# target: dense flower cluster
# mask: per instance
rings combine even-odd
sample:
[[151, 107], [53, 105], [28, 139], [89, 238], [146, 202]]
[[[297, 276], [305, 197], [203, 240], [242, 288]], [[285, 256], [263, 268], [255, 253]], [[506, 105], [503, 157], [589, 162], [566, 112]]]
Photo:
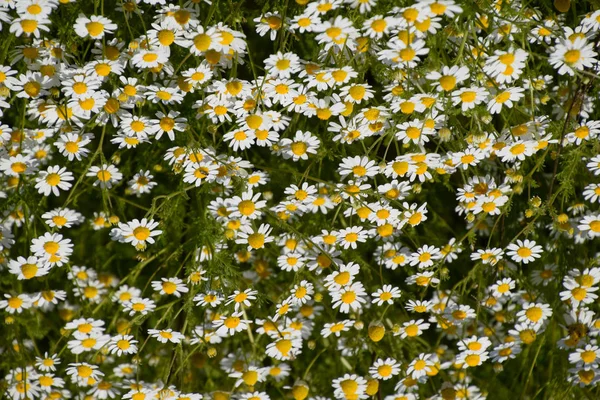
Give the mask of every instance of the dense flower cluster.
[[530, 396], [593, 398], [600, 396], [600, 318], [598, 314], [600, 211], [600, 117], [596, 115], [600, 13], [589, 5], [560, 0], [532, 9], [536, 2], [429, 0], [306, 0], [267, 2], [136, 0], [0, 0], [0, 286], [2, 391], [11, 399], [240, 399], [474, 399]]

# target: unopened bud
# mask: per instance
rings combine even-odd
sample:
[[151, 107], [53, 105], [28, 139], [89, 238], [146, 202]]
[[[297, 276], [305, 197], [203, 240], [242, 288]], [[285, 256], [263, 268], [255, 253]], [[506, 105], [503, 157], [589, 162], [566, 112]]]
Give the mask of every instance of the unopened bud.
[[292, 389], [292, 395], [294, 399], [295, 400], [304, 400], [308, 395], [309, 391], [309, 387], [307, 383], [303, 381], [297, 381], [294, 385]]
[[367, 381], [367, 383], [366, 394], [370, 396], [375, 396], [377, 393], [379, 389], [379, 381], [376, 379], [371, 379]]
[[378, 342], [382, 340], [385, 334], [386, 329], [382, 322], [378, 321], [375, 321], [370, 323], [368, 330], [368, 335], [370, 339], [374, 342]]
[[207, 354], [210, 358], [214, 358], [217, 354], [217, 349], [215, 347], [211, 347], [207, 349]]

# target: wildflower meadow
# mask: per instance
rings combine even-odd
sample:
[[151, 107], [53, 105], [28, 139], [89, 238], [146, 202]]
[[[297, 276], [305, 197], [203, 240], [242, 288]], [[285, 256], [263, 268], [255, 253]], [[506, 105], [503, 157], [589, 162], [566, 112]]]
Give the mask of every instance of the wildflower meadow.
[[0, 0], [0, 399], [263, 400], [600, 399], [600, 109], [600, 1], [586, 0]]

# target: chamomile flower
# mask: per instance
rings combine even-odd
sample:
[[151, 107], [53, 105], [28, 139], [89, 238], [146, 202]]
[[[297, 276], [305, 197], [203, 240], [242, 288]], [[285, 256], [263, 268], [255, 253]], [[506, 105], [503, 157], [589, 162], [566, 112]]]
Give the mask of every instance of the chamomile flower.
[[464, 66], [454, 66], [452, 67], [444, 66], [440, 72], [437, 71], [431, 72], [426, 75], [426, 79], [432, 81], [432, 85], [436, 90], [449, 92], [455, 89], [457, 85], [469, 78], [469, 69]]
[[233, 335], [246, 329], [248, 325], [251, 321], [241, 318], [244, 314], [241, 312], [235, 312], [228, 316], [223, 315], [218, 319], [212, 321], [213, 325], [216, 329], [216, 333], [218, 336], [225, 337], [233, 336]]
[[367, 381], [363, 377], [353, 374], [344, 374], [346, 375], [333, 380], [332, 385], [334, 389], [334, 396], [339, 399], [343, 399], [347, 400], [354, 399], [366, 399], [370, 396], [366, 394], [367, 386]]
[[542, 246], [535, 244], [537, 242], [526, 239], [524, 241], [518, 240], [514, 243], [512, 243], [506, 248], [507, 252], [506, 254], [512, 258], [516, 262], [521, 262], [525, 264], [533, 261], [537, 258], [540, 258], [543, 251]]
[[59, 234], [46, 232], [44, 235], [32, 240], [30, 248], [31, 252], [41, 261], [52, 266], [61, 266], [68, 261], [69, 257], [73, 251], [73, 245], [70, 239], [64, 238]]
[[569, 355], [569, 362], [576, 365], [578, 367], [597, 367], [600, 360], [600, 348], [596, 345], [587, 344], [584, 348], [577, 349]]
[[301, 353], [302, 344], [302, 340], [299, 336], [290, 336], [292, 337], [286, 336], [268, 344], [265, 351], [266, 355], [277, 360], [284, 361], [291, 360], [295, 359], [297, 355]]
[[269, 32], [269, 37], [272, 42], [276, 39], [278, 32], [283, 26], [284, 21], [282, 17], [277, 13], [268, 12], [260, 17], [255, 18], [254, 21], [256, 24], [256, 31], [260, 36], [264, 36]]
[[251, 307], [251, 300], [256, 300], [256, 295], [258, 292], [251, 289], [247, 289], [243, 291], [236, 290], [233, 294], [229, 296], [225, 304], [228, 305], [234, 303], [234, 310], [237, 311], [241, 308], [247, 307]]
[[56, 196], [60, 196], [60, 190], [68, 191], [73, 185], [69, 182], [74, 180], [73, 174], [65, 169], [67, 168], [57, 165], [49, 167], [46, 171], [40, 172], [38, 178], [36, 178], [36, 187], [39, 193], [43, 194], [44, 196], [48, 196], [52, 193]]
[[81, 363], [70, 363], [66, 370], [66, 374], [70, 377], [72, 382], [78, 385], [86, 387], [97, 382], [100, 378], [104, 376], [104, 373], [100, 370], [98, 366], [83, 362]]
[[161, 281], [152, 281], [152, 288], [160, 294], [163, 295], [173, 295], [180, 298], [183, 293], [188, 293], [189, 289], [183, 282], [180, 278], [173, 277], [175, 278], [161, 278]]
[[90, 143], [93, 138], [93, 135], [87, 134], [79, 134], [70, 132], [59, 136], [58, 140], [55, 143], [55, 145], [63, 155], [70, 161], [76, 159], [79, 161], [89, 153], [89, 150], [85, 146]]
[[40, 371], [45, 372], [52, 372], [56, 371], [56, 367], [61, 364], [61, 360], [56, 353], [51, 355], [47, 352], [45, 352], [43, 357], [36, 357], [36, 366]]
[[515, 281], [510, 278], [503, 278], [502, 280], [498, 281], [490, 287], [493, 297], [511, 296], [511, 292], [510, 291], [516, 287]]
[[30, 157], [19, 154], [18, 155], [5, 158], [4, 157], [0, 158], [0, 169], [5, 175], [17, 177], [21, 175], [26, 175], [30, 174], [35, 171], [35, 161]]
[[166, 343], [168, 342], [176, 344], [181, 342], [185, 337], [182, 333], [173, 330], [169, 328], [170, 329], [165, 329], [161, 330], [157, 329], [149, 329], [148, 332], [149, 335], [157, 340], [162, 343]]
[[144, 298], [139, 297], [135, 297], [130, 300], [123, 303], [123, 307], [125, 312], [132, 316], [138, 313], [142, 315], [146, 315], [152, 312], [156, 307], [154, 301]]
[[432, 360], [432, 354], [427, 354], [421, 353], [418, 357], [411, 362], [408, 367], [406, 373], [414, 379], [418, 379], [432, 372], [435, 364]]
[[310, 154], [316, 154], [320, 144], [320, 140], [309, 132], [302, 132], [301, 130], [297, 131], [292, 139], [285, 138], [280, 140], [279, 144], [283, 158], [286, 159], [292, 158], [292, 161], [307, 160]]
[[511, 87], [509, 88], [501, 89], [492, 96], [490, 100], [487, 104], [488, 111], [492, 114], [498, 114], [502, 111], [503, 107], [512, 108], [514, 103], [518, 102], [522, 98], [524, 97], [524, 89], [517, 87]]
[[568, 142], [577, 145], [581, 145], [583, 142], [596, 139], [600, 134], [600, 121], [592, 120], [590, 121], [584, 121], [578, 125], [573, 132], [569, 132], [565, 137]]
[[424, 245], [415, 252], [410, 255], [409, 261], [411, 266], [417, 265], [419, 269], [423, 269], [429, 267], [433, 265], [435, 261], [442, 258], [440, 251], [440, 249], [434, 246]]
[[342, 162], [339, 167], [339, 174], [343, 177], [349, 176], [356, 181], [367, 179], [376, 175], [379, 173], [379, 168], [376, 166], [375, 161], [371, 160], [367, 157], [354, 156], [356, 157], [349, 157], [342, 159]]
[[400, 298], [401, 294], [399, 289], [390, 285], [385, 285], [370, 295], [373, 297], [372, 303], [378, 305], [376, 306], [381, 306], [385, 304], [389, 305], [393, 304], [394, 299]]
[[387, 357], [385, 360], [380, 358], [375, 361], [369, 370], [369, 374], [376, 378], [384, 381], [392, 378], [400, 373], [400, 365], [395, 359]]
[[285, 79], [289, 78], [298, 71], [300, 67], [299, 58], [296, 54], [292, 53], [284, 53], [279, 52], [271, 55], [264, 61], [268, 74], [276, 78]]
[[162, 231], [154, 229], [160, 224], [153, 220], [148, 220], [144, 218], [141, 220], [135, 219], [126, 223], [119, 222], [118, 227], [111, 230], [111, 235], [113, 239], [124, 243], [130, 243], [135, 247], [144, 249], [147, 243], [153, 244], [155, 241], [154, 237], [162, 234]]
[[363, 297], [367, 295], [361, 282], [355, 282], [336, 290], [334, 289], [331, 293], [333, 304], [333, 308], [339, 308], [341, 313], [349, 313], [350, 310], [355, 311], [361, 309], [363, 304], [368, 301]]
[[567, 74], [572, 76], [575, 75], [575, 71], [580, 71], [586, 68], [590, 68], [597, 62], [596, 58], [597, 54], [594, 50], [594, 45], [590, 43], [585, 38], [578, 37], [574, 41], [562, 39], [555, 47], [554, 51], [550, 55], [548, 61], [554, 68], [558, 70], [558, 74], [563, 75]]
[[111, 34], [117, 29], [117, 25], [107, 18], [102, 16], [94, 15], [87, 17], [81, 13], [75, 22], [74, 29], [77, 35], [84, 38], [89, 37], [96, 40], [101, 39], [107, 34]]
[[403, 323], [402, 327], [399, 328], [397, 332], [393, 332], [395, 336], [399, 335], [403, 339], [410, 337], [414, 337], [419, 336], [426, 330], [430, 327], [430, 324], [421, 319], [418, 320], [411, 320], [407, 322]]
[[552, 315], [552, 310], [548, 304], [538, 303], [525, 303], [522, 310], [517, 313], [518, 320], [522, 323], [526, 323], [534, 325], [543, 324], [546, 319]]
[[562, 301], [568, 301], [575, 305], [584, 304], [588, 304], [592, 303], [597, 300], [598, 296], [595, 292], [599, 289], [596, 287], [591, 287], [583, 286], [573, 279], [566, 278], [563, 285], [566, 290], [560, 292], [559, 294]]
[[33, 303], [32, 299], [26, 294], [12, 295], [8, 294], [4, 294], [5, 299], [0, 300], [0, 310], [4, 310], [10, 314], [18, 313], [17, 314], [24, 312], [23, 311], [32, 307]]
[[94, 177], [97, 179], [94, 183], [94, 186], [99, 186], [104, 189], [110, 189], [115, 184], [119, 182], [122, 178], [122, 174], [114, 165], [110, 164], [103, 164], [101, 167], [95, 166], [90, 167], [90, 168], [86, 174], [86, 176], [90, 177]]
[[471, 87], [467, 88], [463, 88], [452, 92], [452, 98], [454, 106], [460, 104], [463, 112], [473, 109], [476, 106], [480, 104], [487, 99], [488, 94], [487, 90], [479, 87]]
[[10, 260], [8, 264], [9, 272], [14, 275], [17, 275], [17, 280], [27, 280], [46, 275], [50, 272], [50, 266], [46, 264], [41, 262], [34, 256], [30, 256], [26, 258], [20, 256], [15, 260]]
[[396, 138], [406, 144], [411, 143], [418, 145], [422, 145], [425, 143], [429, 142], [429, 136], [433, 135], [434, 133], [433, 129], [427, 127], [423, 121], [417, 119], [408, 122], [404, 122], [398, 125], [397, 126], [398, 131], [396, 134]]
[[368, 232], [364, 230], [362, 226], [354, 226], [341, 230], [339, 233], [338, 240], [341, 247], [345, 249], [351, 248], [356, 249], [359, 243], [365, 243], [368, 237]]
[[141, 50], [136, 53], [131, 59], [131, 64], [137, 68], [141, 68], [150, 69], [159, 67], [160, 65], [164, 65], [169, 59], [169, 54], [167, 50], [163, 47], [156, 47], [152, 49]]

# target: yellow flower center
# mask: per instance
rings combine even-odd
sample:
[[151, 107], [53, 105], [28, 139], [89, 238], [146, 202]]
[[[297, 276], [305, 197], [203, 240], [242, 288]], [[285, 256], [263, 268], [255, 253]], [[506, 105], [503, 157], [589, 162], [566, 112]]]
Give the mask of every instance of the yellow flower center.
[[173, 43], [175, 39], [175, 33], [169, 30], [162, 30], [158, 32], [157, 37], [161, 45], [165, 46], [169, 46]]
[[206, 34], [198, 34], [193, 40], [196, 49], [202, 52], [208, 50], [212, 42], [212, 40], [210, 36]]
[[111, 176], [112, 176], [110, 172], [106, 170], [101, 170], [97, 172], [97, 178], [101, 181], [105, 182], [109, 180], [110, 180]]
[[30, 279], [36, 276], [38, 270], [38, 266], [34, 264], [30, 264], [26, 263], [28, 264], [23, 264], [21, 267], [21, 272], [25, 278], [26, 279]]
[[376, 20], [371, 23], [371, 27], [375, 32], [380, 33], [384, 32], [387, 26], [387, 22], [383, 19], [378, 19], [380, 20]]
[[58, 185], [61, 181], [60, 175], [56, 173], [51, 173], [46, 176], [46, 181], [48, 185], [53, 186], [53, 187]]
[[34, 32], [37, 28], [39, 23], [35, 20], [29, 19], [25, 19], [20, 22], [22, 28], [24, 32], [30, 34]]
[[53, 254], [57, 253], [60, 247], [58, 243], [53, 241], [49, 241], [44, 244], [44, 249], [47, 253], [52, 255]]
[[307, 144], [303, 142], [299, 141], [301, 142], [293, 142], [291, 145], [291, 152], [297, 156], [301, 156], [305, 154], [308, 148]]
[[167, 331], [160, 331], [159, 334], [162, 338], [166, 339], [170, 339], [174, 336], [173, 335], [171, 332]]
[[96, 37], [100, 35], [104, 32], [104, 26], [102, 23], [98, 22], [90, 22], [86, 24], [86, 28], [91, 37]]
[[596, 353], [595, 351], [591, 351], [587, 350], [589, 351], [583, 351], [580, 356], [584, 363], [589, 364], [595, 361], [596, 357]]
[[525, 314], [528, 319], [533, 322], [537, 322], [538, 321], [542, 318], [543, 314], [542, 309], [536, 306], [535, 306], [528, 309], [527, 309]]
[[240, 323], [241, 322], [239, 317], [227, 317], [224, 322], [224, 324], [227, 328], [232, 329], [233, 329], [237, 328]]
[[404, 328], [404, 330], [405, 334], [409, 337], [414, 337], [418, 335], [419, 329], [417, 325], [413, 324], [410, 325]]
[[357, 390], [358, 390], [358, 383], [351, 379], [348, 379], [343, 381], [339, 384], [343, 392], [346, 397], [355, 395]]
[[406, 130], [406, 136], [414, 140], [418, 139], [421, 135], [421, 131], [419, 128], [415, 127], [408, 127]]
[[585, 288], [581, 287], [577, 287], [573, 289], [572, 288], [571, 293], [574, 299], [578, 300], [576, 301], [581, 301], [585, 299], [587, 295], [587, 291]]
[[41, 84], [37, 82], [33, 81], [28, 81], [23, 87], [24, 92], [31, 97], [36, 97], [40, 94], [41, 88]]
[[442, 76], [439, 80], [440, 86], [441, 86], [443, 90], [448, 91], [453, 90], [456, 85], [456, 79], [453, 75], [449, 75], [447, 76]]
[[77, 367], [77, 371], [79, 376], [83, 378], [87, 378], [91, 376], [93, 372], [93, 370], [91, 367], [84, 365], [82, 365]]
[[141, 227], [138, 227], [133, 230], [133, 234], [136, 239], [140, 241], [143, 241], [147, 239], [150, 235], [150, 231], [148, 228], [140, 226]]
[[462, 102], [465, 103], [470, 103], [476, 100], [476, 92], [472, 91], [466, 91], [462, 93], [461, 93], [460, 97]]
[[387, 377], [391, 375], [392, 371], [392, 367], [388, 365], [383, 365], [379, 366], [377, 371], [379, 375], [383, 377]]
[[356, 294], [352, 291], [348, 291], [343, 294], [342, 294], [341, 298], [342, 302], [346, 304], [350, 304], [355, 301], [356, 297]]
[[465, 358], [465, 362], [471, 367], [473, 367], [479, 365], [481, 358], [478, 354], [470, 354]]
[[162, 288], [165, 293], [171, 295], [169, 294], [173, 294], [177, 289], [177, 285], [175, 283], [168, 281], [162, 283]]
[[292, 344], [291, 340], [286, 339], [282, 339], [277, 342], [275, 346], [283, 356], [288, 356], [289, 353], [292, 347]]
[[256, 249], [262, 248], [264, 246], [265, 238], [263, 234], [259, 233], [254, 233], [248, 236], [248, 243], [251, 248]]
[[17, 309], [21, 307], [23, 303], [23, 301], [21, 298], [17, 297], [10, 297], [12, 298], [8, 299], [8, 306], [12, 309]]
[[525, 259], [531, 256], [532, 254], [532, 250], [526, 247], [520, 247], [517, 251], [517, 253], [520, 257]]
[[85, 93], [88, 89], [87, 85], [83, 82], [77, 81], [79, 82], [75, 82], [72, 87], [73, 91], [77, 94], [81, 94]]
[[566, 52], [565, 51], [564, 57], [564, 61], [568, 64], [573, 64], [580, 60], [581, 56], [581, 54], [580, 50], [574, 49], [573, 49]]

